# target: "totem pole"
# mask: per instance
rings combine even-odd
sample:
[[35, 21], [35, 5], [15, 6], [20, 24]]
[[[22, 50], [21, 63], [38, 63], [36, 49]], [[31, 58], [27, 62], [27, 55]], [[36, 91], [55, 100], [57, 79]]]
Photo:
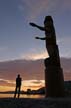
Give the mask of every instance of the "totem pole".
[[61, 67], [59, 53], [58, 46], [56, 42], [56, 37], [55, 30], [52, 17], [50, 16], [46, 16], [44, 22], [44, 27], [39, 26], [33, 23], [30, 23], [31, 26], [36, 27], [43, 31], [45, 31], [45, 37], [39, 38], [41, 37], [34, 37], [37, 39], [45, 40], [46, 42], [46, 48], [49, 55], [49, 58], [47, 58], [44, 60], [45, 68], [45, 85], [46, 97], [63, 97], [64, 95], [64, 84], [63, 71]]

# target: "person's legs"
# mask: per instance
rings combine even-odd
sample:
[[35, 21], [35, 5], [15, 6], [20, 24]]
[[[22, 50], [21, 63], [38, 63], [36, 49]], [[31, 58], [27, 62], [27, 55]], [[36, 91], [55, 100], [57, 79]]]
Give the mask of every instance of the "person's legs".
[[16, 97], [17, 89], [17, 85], [16, 87], [14, 97], [15, 99]]
[[19, 85], [18, 90], [18, 99], [20, 95], [20, 89], [21, 87]]

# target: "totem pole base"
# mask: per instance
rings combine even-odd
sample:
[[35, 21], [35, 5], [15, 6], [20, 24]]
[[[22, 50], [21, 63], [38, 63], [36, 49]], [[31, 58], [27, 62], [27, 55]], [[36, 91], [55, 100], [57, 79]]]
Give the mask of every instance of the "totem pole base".
[[46, 97], [63, 97], [64, 95], [64, 84], [63, 73], [62, 68], [61, 68], [57, 66], [51, 66], [53, 65], [46, 67], [45, 72], [45, 87], [46, 93]]

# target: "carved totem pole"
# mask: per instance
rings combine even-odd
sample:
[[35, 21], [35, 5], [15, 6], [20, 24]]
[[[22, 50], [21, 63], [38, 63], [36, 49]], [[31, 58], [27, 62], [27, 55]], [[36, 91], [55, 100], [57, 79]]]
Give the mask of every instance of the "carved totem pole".
[[49, 55], [49, 58], [46, 58], [44, 62], [45, 64], [45, 83], [46, 97], [63, 97], [64, 95], [64, 84], [63, 71], [60, 64], [60, 60], [58, 46], [56, 42], [56, 36], [54, 27], [53, 22], [53, 20], [51, 16], [46, 16], [44, 22], [44, 27], [39, 26], [33, 23], [30, 23], [30, 25], [33, 25], [31, 26], [36, 27], [43, 31], [45, 31], [45, 37], [41, 38], [40, 37], [36, 37], [36, 39], [38, 39], [45, 40], [46, 42], [46, 48]]

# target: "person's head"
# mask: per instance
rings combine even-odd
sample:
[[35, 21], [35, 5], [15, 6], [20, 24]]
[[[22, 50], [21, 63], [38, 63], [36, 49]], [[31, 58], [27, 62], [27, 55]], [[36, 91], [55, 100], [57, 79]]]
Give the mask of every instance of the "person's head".
[[44, 21], [44, 25], [51, 24], [53, 24], [53, 20], [51, 16], [46, 16]]
[[19, 79], [20, 75], [20, 74], [18, 74], [17, 76]]

